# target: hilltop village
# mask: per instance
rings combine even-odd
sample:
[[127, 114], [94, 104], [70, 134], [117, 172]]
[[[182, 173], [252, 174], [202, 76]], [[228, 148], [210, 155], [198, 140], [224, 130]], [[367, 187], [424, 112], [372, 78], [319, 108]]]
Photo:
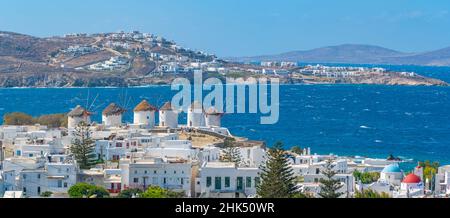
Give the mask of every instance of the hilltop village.
[[379, 68], [353, 67], [333, 67], [318, 65], [299, 66], [297, 62], [279, 62], [271, 61], [246, 63], [229, 61], [204, 51], [200, 51], [184, 47], [171, 40], [149, 33], [142, 33], [138, 31], [128, 32], [107, 33], [87, 34], [80, 33], [44, 38], [40, 38], [9, 32], [0, 32], [0, 87], [125, 87], [161, 84], [169, 84], [176, 78], [192, 78], [193, 72], [202, 72], [205, 78], [212, 77], [224, 80], [228, 78], [246, 78], [250, 77], [279, 78], [282, 83], [289, 84], [373, 84], [396, 85], [432, 85], [445, 86], [449, 84], [439, 80], [425, 77], [409, 72], [392, 72]]
[[[256, 198], [256, 188], [260, 181], [261, 166], [267, 157], [267, 148], [264, 142], [233, 136], [229, 130], [221, 125], [222, 114], [213, 108], [205, 108], [197, 102], [193, 102], [187, 113], [187, 123], [179, 123], [179, 112], [168, 102], [158, 108], [144, 100], [134, 108], [134, 123], [123, 123], [122, 118], [125, 109], [113, 103], [103, 110], [101, 125], [91, 121], [91, 112], [79, 105], [68, 113], [68, 128], [49, 128], [40, 125], [26, 126], [0, 126], [0, 197], [9, 198], [41, 198], [45, 192], [49, 197], [68, 198], [68, 189], [79, 183], [85, 183], [105, 188], [113, 196], [127, 189], [144, 189], [154, 186], [183, 193], [183, 197], [196, 198]], [[356, 193], [369, 189], [377, 193], [383, 193], [394, 198], [444, 197], [450, 195], [450, 166], [439, 167], [435, 180], [425, 179], [423, 167], [419, 166], [410, 173], [402, 171], [399, 166], [400, 160], [394, 158], [384, 159], [377, 159], [358, 157], [342, 157], [331, 154], [327, 155], [314, 154], [309, 147], [296, 152], [288, 151], [290, 165], [297, 180], [297, 188], [312, 197], [319, 197], [320, 187], [320, 179], [324, 178], [323, 170], [328, 161], [332, 160], [332, 166], [341, 185], [342, 197], [354, 197]], [[79, 136], [78, 130], [82, 124], [87, 124], [95, 147], [94, 151], [97, 164], [87, 169], [82, 169], [71, 151], [70, 147]], [[226, 141], [230, 142], [230, 138], [238, 150], [240, 162], [231, 162], [223, 159]], [[367, 182], [355, 177], [355, 172], [368, 173], [379, 173], [379, 178]], [[159, 123], [155, 122], [155, 117], [159, 115]]]

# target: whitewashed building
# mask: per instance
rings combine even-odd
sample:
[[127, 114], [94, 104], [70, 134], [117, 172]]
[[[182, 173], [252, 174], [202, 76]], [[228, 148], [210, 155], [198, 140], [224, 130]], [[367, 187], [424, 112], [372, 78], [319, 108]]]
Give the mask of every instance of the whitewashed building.
[[196, 149], [192, 148], [192, 144], [191, 141], [187, 140], [167, 140], [169, 141], [164, 141], [160, 147], [149, 147], [144, 149], [147, 156], [158, 158], [179, 158], [192, 161], [198, 159], [198, 153], [199, 153], [198, 149]]
[[26, 169], [19, 171], [19, 179], [18, 188], [28, 197], [39, 197], [43, 193], [48, 191], [54, 193], [67, 193], [70, 187], [76, 184], [76, 177], [78, 168], [76, 162], [65, 158], [64, 162], [46, 162], [45, 167], [34, 169]]
[[0, 197], [3, 196], [6, 191], [14, 191], [16, 188], [15, 172], [11, 170], [7, 171], [0, 170]]
[[261, 170], [257, 167], [249, 168], [238, 168], [235, 163], [221, 162], [205, 162], [200, 170], [200, 190], [195, 190], [200, 197], [221, 197], [225, 196], [230, 197], [231, 192], [233, 197], [250, 197], [256, 195], [256, 188], [260, 181], [257, 173]]
[[137, 151], [142, 148], [138, 145], [138, 140], [136, 139], [125, 138], [121, 137], [119, 137], [109, 140], [96, 140], [95, 145], [96, 143], [95, 150], [97, 155], [99, 159], [101, 159], [111, 161], [117, 161], [126, 156], [127, 152]]
[[435, 190], [437, 194], [442, 195], [450, 195], [450, 165], [445, 165], [447, 166], [442, 166], [438, 168], [438, 173], [437, 171], [435, 182]]
[[142, 158], [138, 158], [122, 159], [120, 163], [121, 175], [121, 180], [122, 190], [132, 188], [138, 188], [144, 190], [150, 186], [156, 186], [180, 192], [184, 192], [187, 197], [191, 196], [191, 170], [192, 164], [186, 160], [171, 158], [160, 158], [144, 157]]
[[240, 155], [242, 164], [245, 166], [250, 167], [259, 167], [265, 160], [266, 154], [266, 150], [260, 146], [253, 146], [251, 147], [239, 147]]

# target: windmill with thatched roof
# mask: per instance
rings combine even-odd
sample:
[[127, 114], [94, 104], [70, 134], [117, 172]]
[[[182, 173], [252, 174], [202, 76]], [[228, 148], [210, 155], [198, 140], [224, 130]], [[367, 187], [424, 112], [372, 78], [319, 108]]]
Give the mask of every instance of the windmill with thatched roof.
[[209, 107], [205, 112], [205, 123], [207, 127], [221, 127], [221, 118], [223, 117], [224, 113], [219, 111], [219, 110], [214, 107]]
[[122, 125], [122, 116], [126, 111], [125, 109], [119, 106], [114, 103], [112, 103], [102, 111], [102, 121], [105, 126], [112, 127], [117, 127]]
[[148, 103], [146, 100], [144, 100], [138, 104], [134, 109], [134, 124], [137, 125], [145, 126], [147, 128], [154, 128], [155, 124], [155, 113], [157, 110], [157, 108]]
[[205, 125], [204, 114], [204, 110], [203, 105], [199, 102], [197, 101], [193, 101], [188, 111], [187, 116], [187, 126], [190, 127], [204, 127]]
[[73, 110], [68, 113], [68, 128], [70, 129], [74, 129], [79, 123], [83, 122], [87, 124], [90, 124], [91, 120], [90, 118], [91, 112], [90, 112], [86, 109], [83, 107], [79, 105], [77, 105]]
[[171, 102], [167, 102], [160, 108], [159, 113], [159, 117], [160, 121], [159, 126], [162, 127], [166, 127], [171, 128], [173, 129], [178, 127], [178, 111], [175, 110], [172, 106]]

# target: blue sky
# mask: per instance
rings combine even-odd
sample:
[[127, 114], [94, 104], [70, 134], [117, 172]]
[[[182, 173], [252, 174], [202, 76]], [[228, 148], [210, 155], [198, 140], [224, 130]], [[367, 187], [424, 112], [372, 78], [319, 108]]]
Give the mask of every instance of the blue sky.
[[374, 1], [358, 0], [205, 0], [68, 0], [61, 1], [50, 0], [0, 0], [0, 30], [17, 32], [40, 36], [61, 35], [74, 32], [111, 32], [121, 30], [137, 30], [154, 33], [176, 41], [184, 46], [214, 53], [220, 56], [241, 56], [278, 53], [348, 43], [372, 44], [409, 52], [417, 52], [437, 49], [450, 46], [450, 1], [442, 0], [425, 1], [419, 0], [378, 0]]

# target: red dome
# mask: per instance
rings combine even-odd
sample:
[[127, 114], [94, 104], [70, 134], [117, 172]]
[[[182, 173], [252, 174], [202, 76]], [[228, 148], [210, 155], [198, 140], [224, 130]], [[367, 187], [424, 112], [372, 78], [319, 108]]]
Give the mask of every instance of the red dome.
[[418, 175], [412, 174], [410, 174], [404, 178], [402, 182], [405, 183], [420, 183], [421, 181], [420, 177], [416, 176]]

